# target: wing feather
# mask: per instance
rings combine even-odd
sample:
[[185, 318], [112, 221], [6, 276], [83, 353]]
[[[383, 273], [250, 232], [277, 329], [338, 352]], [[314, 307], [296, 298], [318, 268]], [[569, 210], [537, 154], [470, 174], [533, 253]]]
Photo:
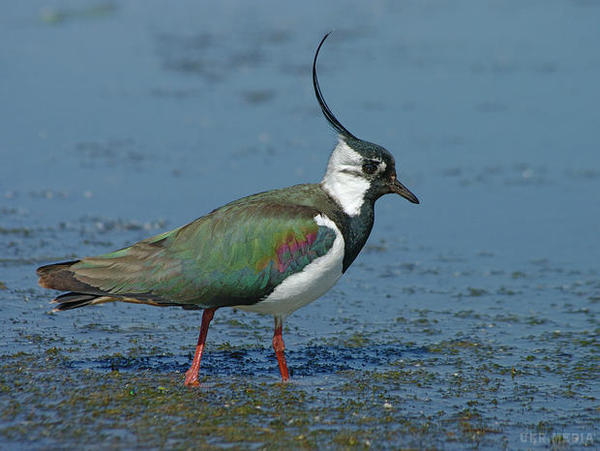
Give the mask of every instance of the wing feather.
[[230, 204], [175, 230], [142, 241], [124, 249], [95, 257], [85, 258], [69, 267], [75, 279], [99, 292], [119, 298], [147, 299], [159, 303], [173, 303], [206, 307], [254, 304], [269, 295], [286, 277], [301, 270], [313, 260], [327, 253], [336, 238], [332, 229], [318, 225], [313, 218], [321, 213], [315, 208], [297, 205], [293, 206], [261, 202], [246, 202]]

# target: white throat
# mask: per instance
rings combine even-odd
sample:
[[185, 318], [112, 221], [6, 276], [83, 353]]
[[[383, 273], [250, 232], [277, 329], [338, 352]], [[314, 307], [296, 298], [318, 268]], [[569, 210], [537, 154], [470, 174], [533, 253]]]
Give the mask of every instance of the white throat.
[[360, 175], [360, 171], [362, 158], [358, 153], [351, 148], [340, 138], [338, 143], [330, 157], [326, 173], [321, 183], [322, 188], [342, 207], [344, 212], [350, 216], [355, 216], [359, 214], [364, 201], [364, 197], [370, 185], [368, 181]]

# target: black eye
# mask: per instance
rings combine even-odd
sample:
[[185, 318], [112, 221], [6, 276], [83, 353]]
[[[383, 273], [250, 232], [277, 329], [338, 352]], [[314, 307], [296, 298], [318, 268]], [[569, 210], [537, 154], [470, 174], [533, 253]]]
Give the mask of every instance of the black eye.
[[365, 174], [369, 174], [369, 175], [374, 173], [377, 171], [378, 165], [374, 162], [372, 161], [368, 161], [363, 164], [362, 169]]

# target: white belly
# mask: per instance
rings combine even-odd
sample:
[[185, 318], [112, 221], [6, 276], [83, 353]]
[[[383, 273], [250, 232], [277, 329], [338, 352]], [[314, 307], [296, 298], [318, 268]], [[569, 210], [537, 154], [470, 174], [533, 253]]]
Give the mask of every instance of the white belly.
[[273, 292], [263, 300], [253, 305], [241, 305], [236, 307], [244, 310], [284, 317], [301, 307], [319, 298], [331, 288], [338, 280], [342, 274], [344, 251], [344, 240], [342, 234], [333, 221], [323, 215], [318, 215], [314, 218], [317, 225], [327, 227], [335, 231], [336, 237], [332, 246], [328, 253], [316, 259], [306, 266], [301, 272], [291, 275], [275, 288]]

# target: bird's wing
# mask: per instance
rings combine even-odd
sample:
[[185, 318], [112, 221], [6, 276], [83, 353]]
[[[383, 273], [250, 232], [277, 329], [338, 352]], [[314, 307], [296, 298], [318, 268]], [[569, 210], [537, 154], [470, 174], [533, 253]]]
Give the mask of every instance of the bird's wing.
[[173, 303], [185, 306], [211, 307], [254, 304], [269, 295], [278, 284], [290, 275], [299, 272], [312, 261], [326, 254], [333, 244], [337, 234], [333, 229], [317, 224], [314, 217], [321, 213], [313, 207], [280, 205], [273, 203], [258, 202], [247, 204], [230, 204], [175, 230], [144, 240], [124, 249], [96, 257], [86, 258], [70, 266], [74, 279], [92, 288], [99, 294], [113, 295], [118, 298], [128, 298], [152, 301], [152, 303]]

